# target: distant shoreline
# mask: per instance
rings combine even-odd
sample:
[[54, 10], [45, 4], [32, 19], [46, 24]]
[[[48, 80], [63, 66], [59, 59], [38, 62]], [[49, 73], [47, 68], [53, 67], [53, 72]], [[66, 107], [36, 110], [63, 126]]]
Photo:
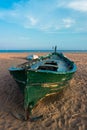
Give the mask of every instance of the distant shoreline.
[[[29, 53], [34, 52], [38, 53], [49, 52], [53, 52], [53, 50], [0, 50], [0, 53], [27, 53], [31, 52]], [[61, 52], [66, 53], [87, 53], [87, 50], [56, 50], [61, 53]]]

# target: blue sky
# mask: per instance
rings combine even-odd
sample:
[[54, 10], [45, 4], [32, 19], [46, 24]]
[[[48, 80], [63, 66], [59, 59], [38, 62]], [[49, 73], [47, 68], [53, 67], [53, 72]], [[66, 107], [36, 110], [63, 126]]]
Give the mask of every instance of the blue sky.
[[57, 48], [63, 50], [69, 49], [70, 50], [87, 50], [87, 0], [0, 0], [0, 50], [3, 49], [50, 49], [57, 44]]

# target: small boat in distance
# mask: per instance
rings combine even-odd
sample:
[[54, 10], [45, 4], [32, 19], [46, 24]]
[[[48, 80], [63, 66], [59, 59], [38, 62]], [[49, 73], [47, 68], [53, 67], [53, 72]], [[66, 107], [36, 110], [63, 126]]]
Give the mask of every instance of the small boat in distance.
[[24, 95], [24, 106], [26, 114], [26, 118], [28, 118], [28, 117], [27, 113], [31, 111], [40, 99], [41, 99], [47, 95], [49, 95], [58, 92], [63, 89], [63, 85], [67, 84], [67, 80], [68, 81], [72, 78], [74, 73], [76, 72], [77, 68], [75, 63], [66, 57], [61, 53], [58, 53], [55, 46], [55, 51], [45, 56], [41, 56], [35, 59], [29, 61], [23, 64], [19, 65], [18, 66], [9, 68], [10, 73], [13, 77], [14, 79], [17, 83], [18, 84], [21, 91]]

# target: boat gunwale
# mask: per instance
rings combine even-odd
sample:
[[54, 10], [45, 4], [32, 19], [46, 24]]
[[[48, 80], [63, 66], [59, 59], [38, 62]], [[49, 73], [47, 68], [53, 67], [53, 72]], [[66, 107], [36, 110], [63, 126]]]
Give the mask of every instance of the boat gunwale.
[[68, 74], [76, 72], [77, 68], [75, 64], [73, 64], [73, 69], [72, 69], [68, 71], [62, 72], [64, 71], [54, 71], [44, 70], [30, 69], [25, 70], [24, 68], [20, 68], [14, 67], [9, 68], [9, 71], [23, 71], [21, 70], [30, 71], [39, 72], [46, 73], [59, 74]]
[[36, 68], [37, 69], [32, 68], [28, 68], [24, 67], [26, 68], [22, 67], [24, 68], [20, 67], [12, 67], [7, 70], [12, 71], [23, 71], [21, 70], [30, 71], [39, 72], [46, 73], [59, 74], [68, 74], [76, 72], [77, 68], [76, 64], [65, 56], [64, 57], [63, 53], [53, 52], [54, 53], [49, 53], [49, 54], [45, 56], [41, 56], [38, 60], [40, 61], [41, 59], [41, 61], [46, 59], [47, 58], [48, 58], [53, 55], [56, 55], [63, 59], [65, 62], [69, 62], [72, 66], [72, 69], [70, 69], [66, 71], [60, 71], [46, 70], [40, 70]]

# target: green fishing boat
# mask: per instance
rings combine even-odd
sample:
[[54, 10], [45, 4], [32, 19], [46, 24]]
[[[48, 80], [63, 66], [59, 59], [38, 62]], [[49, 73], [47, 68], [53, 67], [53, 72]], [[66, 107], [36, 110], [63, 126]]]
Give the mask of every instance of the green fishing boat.
[[29, 116], [28, 113], [31, 113], [32, 110], [37, 103], [39, 101], [44, 97], [51, 94], [55, 93], [63, 89], [63, 85], [67, 84], [67, 80], [68, 82], [72, 77], [73, 75], [76, 71], [76, 67], [75, 63], [66, 57], [61, 53], [59, 53], [56, 51], [56, 47], [55, 46], [55, 51], [45, 56], [42, 56], [37, 59], [31, 60], [23, 64], [19, 65], [18, 66], [9, 68], [10, 73], [19, 86], [20, 89], [24, 96], [24, 106], [26, 114], [26, 118], [30, 117]]

